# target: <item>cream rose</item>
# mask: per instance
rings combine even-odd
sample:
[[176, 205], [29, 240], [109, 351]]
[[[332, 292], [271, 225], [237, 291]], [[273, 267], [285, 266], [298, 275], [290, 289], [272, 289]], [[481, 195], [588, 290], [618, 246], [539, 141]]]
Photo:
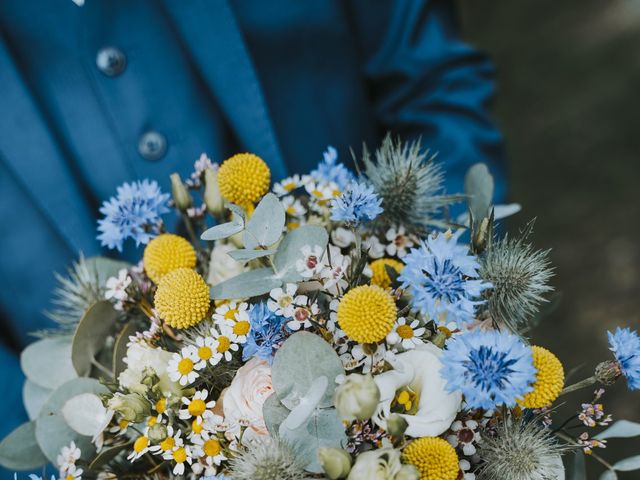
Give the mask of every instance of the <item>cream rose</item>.
[[225, 422], [232, 426], [243, 425], [248, 427], [243, 435], [242, 441], [246, 444], [259, 437], [268, 435], [262, 410], [264, 402], [274, 392], [271, 375], [271, 367], [268, 362], [258, 357], [254, 357], [243, 366], [239, 368], [230, 386], [222, 392], [221, 397]]
[[461, 405], [462, 397], [460, 392], [448, 393], [445, 389], [446, 382], [439, 373], [442, 367], [440, 360], [442, 350], [430, 343], [419, 345], [414, 349], [396, 356], [392, 362], [394, 369], [375, 376], [374, 379], [380, 391], [380, 402], [373, 418], [374, 422], [379, 426], [386, 429], [386, 421], [391, 412], [391, 404], [400, 389], [407, 387], [418, 395], [418, 407], [416, 412], [412, 414], [400, 414], [407, 422], [406, 434], [413, 437], [423, 437], [438, 436], [447, 430], [454, 420]]

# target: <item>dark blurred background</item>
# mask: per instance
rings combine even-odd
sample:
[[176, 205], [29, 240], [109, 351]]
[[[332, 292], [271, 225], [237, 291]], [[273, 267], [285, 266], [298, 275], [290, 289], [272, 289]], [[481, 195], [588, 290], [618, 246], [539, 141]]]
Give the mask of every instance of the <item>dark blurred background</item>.
[[[558, 306], [532, 334], [534, 342], [557, 353], [568, 370], [582, 365], [574, 381], [589, 376], [595, 364], [608, 357], [605, 330], [620, 326], [640, 327], [640, 61], [640, 0], [542, 0], [530, 1], [494, 0], [488, 3], [471, 0], [458, 0], [465, 39], [490, 54], [497, 65], [499, 86], [495, 115], [506, 137], [510, 171], [510, 200], [523, 204], [523, 210], [509, 222], [509, 230], [514, 231], [529, 218], [537, 217], [534, 239], [537, 246], [552, 249], [552, 259], [557, 271], [553, 283], [562, 296]], [[622, 381], [608, 390], [603, 400], [607, 412], [617, 417], [640, 422], [640, 392], [629, 393]], [[640, 453], [640, 438], [609, 442], [609, 448], [596, 452], [611, 461]], [[566, 398], [571, 406], [590, 401], [591, 388]], [[599, 466], [596, 461], [588, 458], [589, 478], [598, 479]], [[640, 471], [618, 476], [622, 479], [639, 479]], [[572, 413], [566, 405], [558, 416]]]

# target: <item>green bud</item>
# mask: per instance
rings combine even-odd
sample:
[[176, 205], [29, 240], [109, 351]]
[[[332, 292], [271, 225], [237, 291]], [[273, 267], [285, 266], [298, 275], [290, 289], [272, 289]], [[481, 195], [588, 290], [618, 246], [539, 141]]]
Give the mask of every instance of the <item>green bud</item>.
[[176, 206], [180, 211], [184, 211], [191, 207], [193, 202], [190, 194], [188, 190], [177, 173], [170, 174], [172, 189], [172, 194], [174, 202]]
[[218, 218], [222, 217], [224, 213], [224, 200], [220, 192], [218, 181], [218, 173], [217, 169], [207, 168], [204, 172], [205, 187], [204, 194], [204, 201], [207, 208], [211, 214]]
[[108, 402], [108, 407], [112, 410], [119, 413], [126, 420], [132, 423], [139, 423], [146, 419], [151, 414], [151, 406], [149, 402], [139, 394], [133, 393], [128, 394], [116, 393]]
[[352, 458], [350, 454], [344, 450], [336, 448], [320, 448], [318, 451], [318, 456], [319, 462], [323, 469], [326, 475], [330, 480], [334, 480], [346, 478], [351, 469]]
[[380, 392], [373, 378], [370, 374], [366, 375], [353, 374], [346, 377], [345, 381], [335, 389], [335, 405], [339, 413], [343, 419], [348, 421], [359, 420], [366, 420], [372, 417], [378, 406], [380, 398]]
[[396, 413], [392, 413], [387, 420], [387, 431], [390, 435], [395, 436], [402, 436], [408, 427], [408, 423], [403, 416]]
[[167, 438], [168, 432], [166, 426], [160, 423], [156, 423], [151, 427], [149, 428], [148, 435], [149, 440], [154, 443], [159, 443]]
[[395, 476], [394, 480], [420, 480], [421, 476], [417, 468], [413, 465], [403, 465], [400, 470]]

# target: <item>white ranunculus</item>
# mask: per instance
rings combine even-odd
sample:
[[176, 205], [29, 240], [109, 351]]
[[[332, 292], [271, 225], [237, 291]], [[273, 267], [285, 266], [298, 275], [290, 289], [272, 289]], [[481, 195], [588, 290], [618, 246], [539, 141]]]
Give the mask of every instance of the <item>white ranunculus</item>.
[[236, 247], [230, 244], [222, 243], [217, 243], [214, 247], [211, 252], [207, 282], [209, 285], [214, 286], [226, 280], [234, 277], [247, 270], [242, 263], [235, 260], [228, 255], [228, 253], [237, 249]]
[[445, 389], [446, 381], [441, 377], [440, 372], [442, 365], [440, 359], [442, 351], [431, 343], [419, 345], [414, 349], [396, 356], [392, 361], [394, 369], [373, 377], [380, 391], [380, 402], [373, 418], [374, 422], [382, 428], [386, 428], [386, 419], [390, 415], [391, 405], [398, 391], [404, 387], [408, 387], [419, 395], [419, 403], [417, 411], [413, 414], [399, 414], [406, 420], [408, 425], [405, 434], [414, 437], [424, 437], [439, 436], [449, 428], [461, 406], [462, 396], [460, 392], [448, 393]]
[[274, 392], [271, 375], [271, 367], [267, 361], [257, 357], [253, 357], [243, 366], [239, 368], [229, 387], [222, 392], [220, 399], [222, 403], [225, 422], [232, 426], [243, 425], [248, 427], [242, 437], [243, 443], [248, 443], [256, 438], [269, 435], [266, 426], [263, 414], [263, 405], [267, 398]]
[[141, 394], [142, 395], [146, 394], [149, 387], [142, 383], [144, 376], [144, 371], [149, 368], [153, 370], [160, 380], [159, 384], [161, 392], [165, 395], [181, 396], [182, 388], [175, 382], [171, 381], [167, 372], [167, 366], [172, 357], [172, 354], [160, 348], [154, 348], [143, 342], [133, 342], [128, 348], [124, 361], [128, 366], [118, 377], [120, 387], [125, 388], [132, 392]]

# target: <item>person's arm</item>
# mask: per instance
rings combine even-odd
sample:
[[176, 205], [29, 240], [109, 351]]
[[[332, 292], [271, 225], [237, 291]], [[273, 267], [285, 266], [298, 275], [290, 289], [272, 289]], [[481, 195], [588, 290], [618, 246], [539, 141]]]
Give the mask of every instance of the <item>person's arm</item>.
[[491, 120], [488, 108], [494, 92], [494, 68], [486, 57], [463, 43], [458, 37], [453, 1], [446, 0], [353, 0], [351, 13], [364, 59], [364, 73], [369, 81], [371, 99], [379, 122], [382, 128], [406, 139], [422, 138], [423, 146], [438, 154], [438, 158], [447, 171], [447, 193], [462, 193], [464, 173], [469, 166], [478, 162], [486, 162], [496, 178], [496, 201], [505, 195], [502, 136]]

